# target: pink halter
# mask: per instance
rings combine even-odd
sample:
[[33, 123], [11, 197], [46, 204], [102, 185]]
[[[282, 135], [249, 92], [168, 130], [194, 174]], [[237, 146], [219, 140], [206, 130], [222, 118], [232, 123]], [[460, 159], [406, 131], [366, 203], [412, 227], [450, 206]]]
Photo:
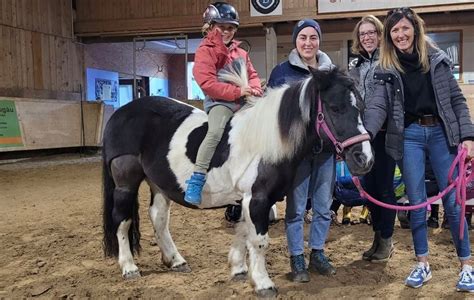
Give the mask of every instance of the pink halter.
[[354, 144], [370, 140], [370, 136], [366, 133], [357, 135], [349, 138], [342, 142], [337, 141], [326, 123], [324, 114], [322, 108], [322, 101], [319, 95], [318, 98], [318, 107], [316, 124], [315, 125], [317, 134], [321, 139], [320, 128], [322, 128], [325, 133], [332, 142], [335, 147], [337, 155], [341, 155], [346, 148]]

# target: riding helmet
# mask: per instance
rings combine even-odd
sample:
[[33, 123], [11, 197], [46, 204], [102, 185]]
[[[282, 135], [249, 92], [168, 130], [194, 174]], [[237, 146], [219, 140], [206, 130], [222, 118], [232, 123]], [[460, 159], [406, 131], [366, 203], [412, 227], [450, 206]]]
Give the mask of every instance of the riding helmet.
[[203, 14], [203, 22], [208, 24], [217, 23], [233, 24], [239, 27], [239, 17], [238, 13], [235, 8], [231, 5], [227, 3], [223, 2], [216, 2], [209, 5]]

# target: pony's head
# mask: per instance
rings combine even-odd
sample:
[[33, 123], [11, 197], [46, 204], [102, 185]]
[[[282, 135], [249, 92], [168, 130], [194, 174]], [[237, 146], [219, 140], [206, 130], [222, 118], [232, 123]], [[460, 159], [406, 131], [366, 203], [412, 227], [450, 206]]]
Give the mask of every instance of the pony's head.
[[369, 136], [362, 123], [363, 102], [358, 92], [355, 87], [354, 81], [348, 76], [336, 68], [325, 71], [311, 70], [313, 86], [313, 91], [307, 91], [314, 93], [313, 102], [311, 106], [311, 118], [314, 125], [316, 133], [324, 144], [328, 144], [333, 146], [334, 151], [345, 159], [349, 169], [353, 175], [362, 175], [370, 171], [374, 160], [374, 156], [372, 150], [369, 140]]

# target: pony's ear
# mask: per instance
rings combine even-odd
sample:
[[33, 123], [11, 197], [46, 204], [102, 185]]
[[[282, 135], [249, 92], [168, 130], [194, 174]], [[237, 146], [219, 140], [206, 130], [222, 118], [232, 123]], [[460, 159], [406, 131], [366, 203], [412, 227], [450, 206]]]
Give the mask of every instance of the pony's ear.
[[329, 77], [330, 79], [329, 73], [332, 71], [328, 70], [320, 70], [310, 67], [309, 66], [309, 70], [313, 77], [317, 86], [318, 90], [324, 90], [328, 88], [331, 82], [330, 83]]

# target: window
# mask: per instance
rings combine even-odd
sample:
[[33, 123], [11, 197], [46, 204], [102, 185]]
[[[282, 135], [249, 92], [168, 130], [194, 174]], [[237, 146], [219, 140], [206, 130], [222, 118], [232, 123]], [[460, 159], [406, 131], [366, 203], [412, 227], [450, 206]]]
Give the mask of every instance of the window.
[[460, 80], [461, 69], [462, 63], [462, 42], [461, 44], [462, 36], [462, 31], [447, 31], [445, 32], [431, 32], [427, 34], [438, 46], [441, 49], [446, 52], [449, 57], [454, 65], [453, 73], [456, 79]]
[[188, 69], [187, 74], [188, 78], [187, 79], [188, 95], [188, 99], [193, 100], [204, 100], [205, 97], [202, 91], [197, 83], [194, 78], [192, 71], [194, 64], [194, 62], [188, 62]]

